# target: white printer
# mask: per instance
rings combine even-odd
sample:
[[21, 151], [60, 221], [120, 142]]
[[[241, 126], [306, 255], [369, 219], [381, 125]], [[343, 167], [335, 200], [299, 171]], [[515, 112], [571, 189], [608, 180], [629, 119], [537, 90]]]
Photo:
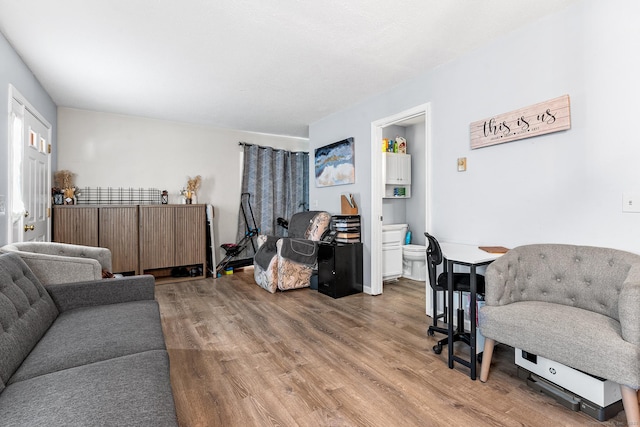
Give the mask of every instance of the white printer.
[[528, 385], [536, 390], [552, 397], [565, 407], [575, 411], [581, 411], [601, 421], [605, 421], [614, 416], [623, 409], [619, 384], [605, 379], [596, 377], [575, 369], [516, 348], [515, 353], [515, 362], [518, 367], [518, 376], [522, 379], [526, 380]]

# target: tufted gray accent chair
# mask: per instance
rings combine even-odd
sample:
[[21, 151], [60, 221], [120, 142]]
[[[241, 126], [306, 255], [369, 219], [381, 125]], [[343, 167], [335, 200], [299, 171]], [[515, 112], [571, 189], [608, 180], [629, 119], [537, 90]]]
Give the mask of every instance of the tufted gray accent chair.
[[26, 263], [43, 285], [98, 280], [102, 278], [102, 269], [111, 272], [112, 264], [112, 258], [111, 251], [106, 248], [94, 247], [52, 242], [17, 242], [0, 248], [0, 253], [17, 253]]
[[486, 338], [480, 380], [487, 381], [494, 344], [498, 341], [585, 372], [620, 384], [625, 412], [630, 425], [640, 425], [640, 410], [638, 404], [640, 381], [640, 255], [608, 248], [555, 244], [538, 244], [516, 247], [495, 261], [488, 267], [485, 274], [486, 304], [479, 312], [479, 329]]

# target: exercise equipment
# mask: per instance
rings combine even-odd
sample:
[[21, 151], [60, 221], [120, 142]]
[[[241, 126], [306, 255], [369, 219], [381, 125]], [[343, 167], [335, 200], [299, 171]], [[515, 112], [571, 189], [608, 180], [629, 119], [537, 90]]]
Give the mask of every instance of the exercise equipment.
[[[250, 201], [250, 193], [242, 193], [241, 196], [240, 206], [245, 225], [245, 232], [241, 240], [236, 243], [226, 243], [219, 246], [225, 250], [225, 255], [216, 268], [216, 277], [220, 277], [228, 267], [234, 268], [238, 268], [246, 266], [253, 265], [253, 257], [241, 259], [236, 259], [246, 248], [250, 243], [255, 254], [256, 246], [253, 238], [259, 234], [259, 230], [256, 223]], [[247, 210], [251, 220], [251, 225], [247, 214]], [[245, 203], [247, 207], [245, 209]]]

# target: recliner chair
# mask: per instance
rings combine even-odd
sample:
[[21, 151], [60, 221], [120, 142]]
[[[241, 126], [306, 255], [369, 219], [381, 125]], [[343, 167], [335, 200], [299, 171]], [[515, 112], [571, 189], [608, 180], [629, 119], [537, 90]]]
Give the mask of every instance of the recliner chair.
[[318, 247], [317, 243], [329, 229], [331, 216], [328, 212], [320, 211], [310, 211], [293, 214], [288, 224], [288, 237], [270, 236], [258, 236], [258, 243], [259, 247], [254, 257], [254, 277], [258, 285], [271, 293], [275, 293], [277, 289], [284, 290], [295, 289], [309, 286], [312, 274], [316, 266]]
[[[453, 341], [463, 341], [469, 344], [469, 337], [464, 331], [464, 311], [462, 308], [462, 292], [470, 292], [470, 273], [456, 273], [444, 271], [440, 275], [436, 276], [436, 269], [444, 260], [440, 245], [435, 237], [425, 232], [428, 243], [426, 252], [427, 258], [427, 265], [429, 277], [429, 282], [433, 292], [433, 325], [429, 326], [428, 333], [429, 336], [434, 336], [435, 332], [447, 335], [446, 337], [440, 340], [434, 345], [433, 350], [436, 354], [440, 354], [444, 345], [448, 343], [448, 328], [437, 326], [439, 318], [443, 318], [444, 323], [447, 323], [453, 319], [447, 319], [447, 312], [446, 301], [442, 313], [437, 312], [438, 305], [437, 298], [438, 292], [446, 292], [448, 288], [448, 274], [453, 274], [453, 292], [459, 292], [457, 315], [457, 327], [454, 332]], [[480, 275], [476, 275], [477, 294], [484, 294], [485, 285], [484, 276]]]

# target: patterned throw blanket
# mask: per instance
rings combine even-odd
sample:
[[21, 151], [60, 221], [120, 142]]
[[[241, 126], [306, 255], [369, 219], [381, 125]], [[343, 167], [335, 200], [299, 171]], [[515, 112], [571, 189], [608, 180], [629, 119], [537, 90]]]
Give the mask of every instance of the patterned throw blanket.
[[316, 260], [318, 247], [317, 242], [304, 239], [295, 239], [272, 236], [268, 236], [266, 241], [257, 252], [254, 259], [255, 263], [259, 265], [262, 269], [267, 270], [270, 262], [277, 253], [276, 243], [279, 239], [283, 239], [283, 244], [281, 250], [281, 257], [303, 264], [314, 264]]

